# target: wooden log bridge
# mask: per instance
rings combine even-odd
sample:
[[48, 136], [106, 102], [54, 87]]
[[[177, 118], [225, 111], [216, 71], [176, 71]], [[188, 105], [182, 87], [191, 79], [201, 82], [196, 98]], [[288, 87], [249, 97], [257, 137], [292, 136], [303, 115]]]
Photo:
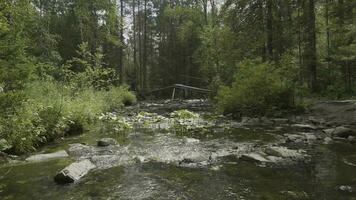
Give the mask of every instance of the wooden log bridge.
[[156, 89], [149, 92], [146, 94], [149, 94], [160, 91], [173, 88], [172, 94], [172, 98], [170, 99], [174, 100], [175, 98], [177, 88], [178, 89], [180, 89], [184, 91], [185, 96], [187, 95], [188, 91], [198, 92], [199, 93], [203, 93], [207, 94], [213, 92], [210, 90], [201, 88], [190, 86], [185, 85], [181, 84], [176, 84], [162, 88]]

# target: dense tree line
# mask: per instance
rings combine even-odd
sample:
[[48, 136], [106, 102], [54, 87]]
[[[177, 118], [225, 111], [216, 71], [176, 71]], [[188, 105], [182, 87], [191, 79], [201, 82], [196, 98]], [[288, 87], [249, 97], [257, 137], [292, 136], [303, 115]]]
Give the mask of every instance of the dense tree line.
[[[7, 66], [19, 66], [25, 62], [38, 63], [50, 63], [57, 67], [76, 56], [79, 44], [87, 42], [91, 53], [95, 53], [100, 48], [103, 53], [105, 66], [116, 70], [119, 78], [140, 91], [176, 83], [184, 83], [199, 86], [218, 81], [230, 84], [238, 68], [237, 64], [245, 59], [260, 57], [263, 61], [279, 64], [288, 60], [282, 66], [298, 74], [298, 83], [307, 85], [313, 91], [342, 89], [351, 92], [354, 85], [355, 73], [353, 69], [355, 64], [355, 2], [351, 0], [241, 0], [228, 0], [224, 1], [210, 0], [116, 0], [66, 0], [62, 1], [48, 0], [19, 0], [15, 1], [5, 0], [1, 4], [1, 62], [6, 62], [2, 68], [2, 74], [12, 73], [16, 68]], [[16, 77], [17, 72], [10, 76], [4, 75], [3, 79]]]
[[254, 59], [258, 57], [267, 62], [272, 62], [285, 68], [295, 77], [292, 81], [308, 87], [313, 92], [327, 91], [351, 92], [355, 76], [352, 69], [355, 64], [355, 1], [333, 0], [318, 1], [312, 0], [228, 0], [224, 1], [204, 0], [158, 1], [151, 0], [141, 1], [127, 1], [125, 6], [134, 20], [125, 26], [131, 30], [125, 51], [128, 56], [126, 61], [128, 66], [133, 66], [134, 71], [130, 75], [142, 90], [149, 88], [168, 85], [174, 83], [183, 83], [197, 85], [205, 85], [220, 80], [226, 84], [231, 84], [234, 75], [238, 69], [238, 63], [246, 59]]

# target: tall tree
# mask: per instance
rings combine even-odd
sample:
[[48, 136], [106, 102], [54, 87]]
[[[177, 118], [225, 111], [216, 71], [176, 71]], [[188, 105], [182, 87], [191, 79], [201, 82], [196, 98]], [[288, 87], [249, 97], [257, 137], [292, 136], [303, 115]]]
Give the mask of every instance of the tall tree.
[[305, 46], [304, 50], [305, 64], [308, 70], [309, 74], [309, 86], [312, 91], [317, 91], [317, 62], [316, 41], [316, 35], [315, 14], [315, 4], [314, 0], [304, 0], [304, 5], [305, 13], [304, 11], [305, 18], [304, 16], [305, 22]]

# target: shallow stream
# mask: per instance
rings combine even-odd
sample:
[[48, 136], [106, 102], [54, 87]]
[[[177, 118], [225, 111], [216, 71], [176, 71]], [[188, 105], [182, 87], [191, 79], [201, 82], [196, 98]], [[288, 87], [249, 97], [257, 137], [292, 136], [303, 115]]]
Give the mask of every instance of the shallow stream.
[[[69, 148], [69, 144], [82, 143], [95, 146], [97, 140], [104, 137], [111, 137], [117, 139], [129, 158], [126, 162], [104, 165], [90, 173], [77, 183], [69, 185], [57, 185], [53, 179], [54, 175], [73, 161], [74, 157], [55, 159], [43, 162], [13, 162], [0, 165], [0, 200], [47, 200], [86, 199], [90, 200], [127, 199], [199, 199], [206, 200], [210, 199], [253, 200], [311, 199], [324, 200], [356, 200], [356, 167], [346, 163], [356, 163], [356, 146], [344, 143], [325, 145], [316, 143], [306, 149], [312, 158], [310, 162], [305, 163], [301, 162], [285, 165], [262, 166], [239, 159], [238, 155], [258, 146], [276, 142], [280, 137], [281, 131], [274, 131], [274, 127], [244, 127], [232, 126], [223, 128], [214, 126], [207, 128], [202, 135], [199, 131], [172, 132], [165, 130], [142, 128], [135, 128], [129, 131], [111, 132], [102, 127], [98, 127], [83, 135], [72, 137], [43, 148], [41, 152], [52, 152]], [[340, 190], [341, 186], [350, 187], [351, 191]], [[188, 162], [181, 161], [187, 157], [192, 160]], [[165, 114], [163, 109], [160, 114]]]

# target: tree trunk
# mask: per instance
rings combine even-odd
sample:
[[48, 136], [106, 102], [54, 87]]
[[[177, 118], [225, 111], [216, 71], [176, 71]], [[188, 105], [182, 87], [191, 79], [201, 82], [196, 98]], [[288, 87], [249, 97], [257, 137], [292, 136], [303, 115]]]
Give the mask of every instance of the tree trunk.
[[299, 72], [299, 78], [300, 84], [303, 84], [304, 77], [304, 73], [302, 56], [302, 22], [301, 11], [303, 7], [302, 0], [299, 0], [298, 3], [298, 54]]
[[[133, 0], [132, 7], [133, 25], [133, 62], [134, 70], [136, 74], [136, 76], [134, 78], [135, 84], [134, 82], [135, 87], [137, 87], [138, 81], [137, 77], [139, 77], [138, 71], [137, 60], [137, 52], [136, 29], [136, 0]], [[136, 89], [138, 88], [134, 88]]]
[[208, 0], [202, 0], [203, 5], [204, 17], [205, 24], [208, 25], [208, 16], [207, 9], [208, 9], [207, 6], [208, 1], [207, 3]]
[[143, 42], [143, 90], [145, 91], [147, 87], [147, 74], [148, 70], [147, 69], [147, 0], [145, 0], [144, 3], [144, 19]]
[[305, 52], [306, 64], [309, 71], [309, 85], [310, 89], [314, 92], [317, 91], [317, 67], [316, 46], [316, 36], [315, 15], [315, 4], [314, 0], [307, 0], [306, 9], [306, 15], [307, 13], [306, 22], [306, 41]]
[[140, 93], [143, 87], [142, 70], [142, 35], [141, 37], [142, 31], [142, 23], [141, 8], [141, 0], [138, 0], [138, 38], [138, 48], [139, 54], [138, 59], [139, 63], [139, 85]]
[[272, 0], [267, 0], [266, 4], [267, 10], [266, 26], [267, 38], [267, 57], [269, 61], [273, 60], [273, 24], [273, 4]]
[[123, 21], [124, 15], [124, 9], [123, 0], [120, 0], [120, 41], [122, 46], [120, 47], [119, 69], [119, 74], [120, 82], [122, 83], [124, 82], [123, 78], [124, 66], [123, 68], [124, 60], [124, 19]]

